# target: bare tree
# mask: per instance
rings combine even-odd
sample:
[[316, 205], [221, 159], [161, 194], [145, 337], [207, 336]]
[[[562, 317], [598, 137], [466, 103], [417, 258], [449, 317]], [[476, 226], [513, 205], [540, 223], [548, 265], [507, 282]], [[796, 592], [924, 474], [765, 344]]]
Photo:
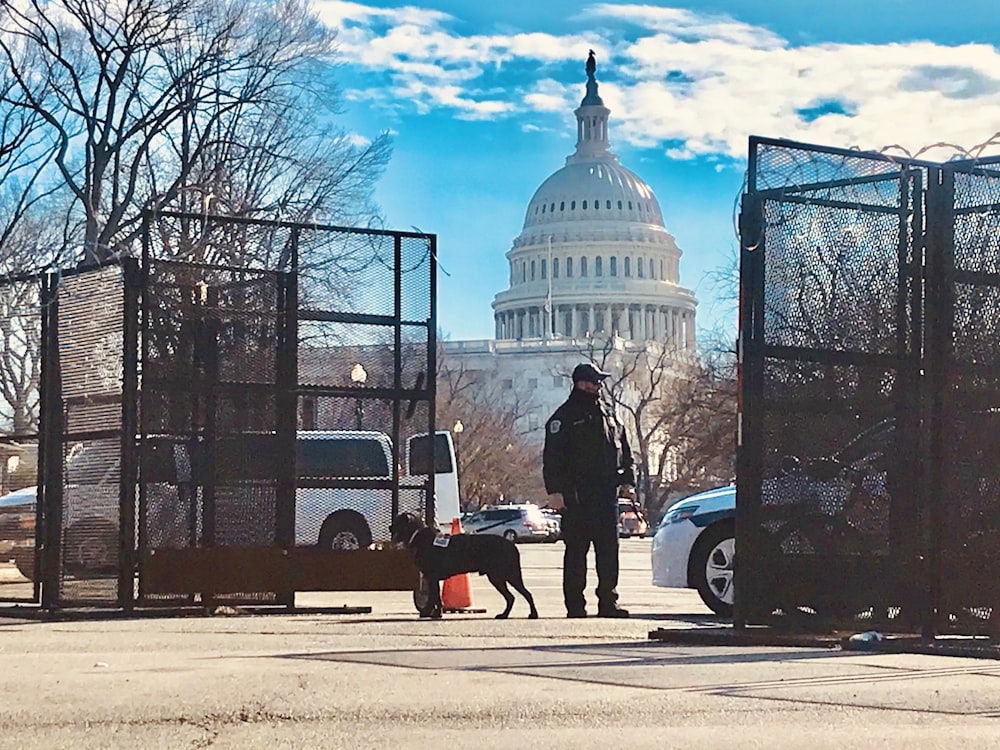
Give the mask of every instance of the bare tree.
[[[333, 34], [317, 20], [306, 0], [123, 0], [114, 4], [91, 0], [29, 0], [0, 4], [0, 168], [0, 270], [7, 278], [34, 271], [109, 259], [136, 251], [144, 207], [324, 223], [366, 224], [378, 221], [371, 191], [392, 150], [387, 134], [361, 144], [330, 125], [339, 102], [331, 80], [336, 49]], [[279, 265], [288, 249], [287, 231], [265, 237], [243, 226], [188, 226], [167, 226], [156, 250], [198, 260]], [[5, 349], [0, 353], [5, 417], [19, 425], [32, 424], [33, 416], [25, 416], [26, 395], [35, 389], [38, 354], [36, 340], [13, 321], [3, 329]], [[300, 268], [325, 285], [324, 294], [359, 286], [340, 283], [356, 249], [315, 242], [300, 247]], [[23, 287], [4, 289], [2, 315], [16, 315], [20, 305], [31, 304]]]
[[452, 428], [456, 421], [461, 421], [464, 428], [456, 440], [463, 505], [468, 508], [501, 501], [533, 502], [545, 506], [547, 497], [541, 478], [540, 450], [519, 427], [519, 422], [531, 407], [529, 403], [494, 379], [486, 380], [468, 370], [460, 363], [448, 360], [442, 349], [440, 354], [437, 387], [437, 424], [442, 428]]
[[[0, 5], [0, 53], [9, 65], [10, 81], [0, 103], [44, 136], [33, 141], [32, 152], [46, 154], [54, 167], [45, 176], [71, 195], [85, 260], [101, 260], [132, 250], [139, 231], [142, 207], [169, 207], [246, 215], [252, 212], [295, 218], [369, 217], [374, 213], [370, 198], [372, 184], [390, 155], [386, 136], [359, 148], [324, 125], [336, 110], [336, 96], [317, 96], [319, 83], [328, 78], [335, 40], [302, 0], [166, 0], [128, 0], [109, 4], [94, 0], [28, 0]], [[23, 138], [9, 146], [23, 154], [28, 146]]]
[[735, 474], [736, 389], [735, 358], [732, 352], [714, 352], [699, 356], [661, 342], [651, 341], [642, 346], [627, 343], [622, 347], [615, 345], [615, 340], [591, 338], [581, 354], [612, 375], [607, 382], [607, 389], [618, 414], [623, 419], [634, 455], [640, 500], [650, 515], [654, 515], [671, 499], [681, 493], [731, 481]]

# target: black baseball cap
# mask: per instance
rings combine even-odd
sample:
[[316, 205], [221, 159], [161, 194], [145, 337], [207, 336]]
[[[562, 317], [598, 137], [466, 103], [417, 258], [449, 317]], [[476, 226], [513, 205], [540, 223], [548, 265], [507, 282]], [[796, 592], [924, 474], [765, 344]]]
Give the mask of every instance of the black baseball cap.
[[611, 374], [602, 371], [590, 363], [581, 363], [574, 368], [572, 375], [572, 379], [574, 383], [582, 381], [586, 381], [599, 384]]

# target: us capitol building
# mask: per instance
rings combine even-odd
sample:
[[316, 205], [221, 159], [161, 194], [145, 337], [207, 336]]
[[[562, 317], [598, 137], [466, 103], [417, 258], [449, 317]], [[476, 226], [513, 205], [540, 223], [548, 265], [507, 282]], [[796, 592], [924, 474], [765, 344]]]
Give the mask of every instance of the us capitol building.
[[571, 369], [591, 351], [609, 353], [604, 365], [612, 370], [640, 350], [663, 346], [680, 354], [695, 350], [695, 294], [680, 286], [679, 265], [681, 250], [665, 228], [659, 204], [650, 187], [610, 150], [609, 111], [599, 94], [593, 52], [587, 62], [586, 94], [576, 111], [577, 145], [564, 166], [542, 182], [528, 205], [523, 227], [507, 253], [510, 286], [494, 297], [495, 340], [443, 342], [444, 361], [451, 370], [460, 367], [480, 381], [495, 381], [501, 390], [511, 390], [528, 405], [522, 428], [541, 441], [546, 418], [569, 395]]

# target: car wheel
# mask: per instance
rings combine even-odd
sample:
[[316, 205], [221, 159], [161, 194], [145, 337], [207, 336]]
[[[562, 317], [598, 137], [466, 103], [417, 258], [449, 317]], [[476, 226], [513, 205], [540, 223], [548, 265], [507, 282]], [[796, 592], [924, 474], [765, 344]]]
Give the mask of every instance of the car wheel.
[[689, 579], [698, 592], [705, 604], [717, 614], [726, 617], [732, 617], [734, 596], [733, 577], [735, 554], [735, 530], [733, 524], [721, 523], [711, 526], [702, 533], [695, 545], [690, 560]]
[[66, 571], [74, 573], [108, 573], [117, 570], [118, 529], [111, 524], [101, 521], [96, 522], [83, 520], [69, 526], [65, 533], [63, 558]]
[[517, 538], [517, 534], [513, 529], [509, 529], [503, 532], [503, 537], [511, 542], [516, 542]]
[[321, 529], [318, 542], [321, 548], [336, 550], [355, 550], [368, 548], [372, 541], [372, 535], [367, 523], [360, 514], [348, 511], [338, 511], [325, 520]]
[[35, 573], [35, 568], [36, 552], [33, 546], [28, 548], [18, 548], [13, 552], [15, 566], [22, 576], [33, 582]]

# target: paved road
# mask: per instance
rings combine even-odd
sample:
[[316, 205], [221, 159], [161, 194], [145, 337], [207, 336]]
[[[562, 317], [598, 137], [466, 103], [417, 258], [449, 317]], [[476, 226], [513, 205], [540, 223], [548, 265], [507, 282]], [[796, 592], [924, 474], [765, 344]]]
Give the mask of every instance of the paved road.
[[[370, 615], [313, 614], [67, 622], [0, 621], [0, 748], [456, 748], [795, 748], [911, 748], [1000, 747], [1000, 662], [931, 656], [862, 654], [791, 648], [682, 647], [651, 642], [645, 636], [655, 627], [701, 627], [715, 622], [693, 592], [656, 590], [649, 583], [649, 540], [623, 541], [622, 603], [637, 615], [629, 621], [564, 619], [559, 581], [561, 545], [522, 546], [526, 582], [536, 596], [542, 619], [529, 622], [525, 604], [518, 600], [510, 622], [492, 620], [502, 601], [481, 579], [474, 579], [475, 604], [489, 608], [490, 615], [455, 615], [438, 622], [418, 621], [407, 593], [302, 595], [301, 605], [372, 605]], [[0, 597], [13, 579], [7, 570], [0, 577]]]

